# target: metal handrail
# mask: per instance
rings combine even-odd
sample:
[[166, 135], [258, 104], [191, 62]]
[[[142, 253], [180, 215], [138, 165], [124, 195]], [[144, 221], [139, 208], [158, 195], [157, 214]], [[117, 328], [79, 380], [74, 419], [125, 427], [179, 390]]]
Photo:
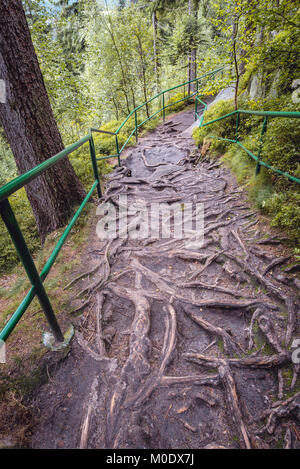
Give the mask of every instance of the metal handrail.
[[[235, 115], [237, 116], [236, 123], [236, 138], [232, 139], [215, 136], [209, 136], [208, 138], [216, 139], [239, 145], [250, 157], [256, 161], [256, 175], [258, 175], [262, 166], [285, 177], [294, 182], [300, 184], [300, 179], [276, 168], [268, 164], [259, 158], [263, 147], [264, 137], [267, 131], [268, 118], [272, 117], [275, 118], [300, 118], [300, 112], [276, 111], [259, 111], [239, 109], [220, 117], [205, 123], [204, 122], [205, 113], [207, 110], [208, 105], [200, 99], [202, 96], [197, 95], [195, 99], [195, 119], [199, 118], [199, 128], [207, 126], [219, 121]], [[260, 142], [257, 155], [256, 155], [248, 149], [239, 141], [238, 132], [240, 121], [240, 114], [248, 115], [261, 116], [265, 118], [263, 124], [260, 137]], [[201, 115], [198, 114], [198, 103], [205, 105]]]
[[[210, 76], [214, 76], [225, 68], [223, 67], [192, 80], [163, 91], [153, 97], [133, 110], [126, 118], [118, 129], [114, 132], [105, 131], [100, 129], [91, 128], [89, 133], [57, 154], [23, 174], [15, 178], [0, 188], [0, 213], [12, 240], [32, 286], [24, 299], [0, 332], [0, 340], [6, 341], [28, 308], [35, 296], [37, 296], [55, 339], [59, 342], [64, 342], [64, 337], [56, 318], [49, 298], [43, 284], [72, 228], [96, 189], [100, 199], [102, 196], [97, 161], [117, 157], [120, 167], [120, 155], [134, 134], [138, 142], [138, 129], [155, 116], [162, 112], [165, 121], [165, 110], [171, 106], [194, 97], [196, 93], [191, 94], [175, 102], [165, 105], [165, 93], [169, 92], [191, 83], [197, 82], [197, 89], [200, 80]], [[7, 198], [83, 145], [89, 141], [91, 162], [95, 181], [70, 222], [61, 236], [40, 274], [38, 272], [12, 208]], [[115, 136], [116, 154], [97, 158], [93, 136], [93, 132], [101, 133]], [[162, 107], [142, 122], [138, 124], [137, 112], [142, 108], [162, 95]], [[135, 118], [135, 127], [120, 150], [118, 135], [123, 127], [133, 114]]]

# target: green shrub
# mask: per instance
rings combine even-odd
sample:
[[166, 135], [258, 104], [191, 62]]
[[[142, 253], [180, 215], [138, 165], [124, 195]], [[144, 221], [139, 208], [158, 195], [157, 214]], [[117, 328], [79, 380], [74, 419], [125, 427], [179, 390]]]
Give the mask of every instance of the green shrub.
[[[218, 136], [224, 138], [233, 138], [236, 126], [236, 117], [233, 116], [223, 120], [194, 131], [193, 135], [198, 146], [202, 145], [205, 140], [211, 140], [210, 153], [212, 157], [223, 155], [223, 160], [233, 171], [239, 184], [245, 185], [255, 206], [271, 217], [271, 225], [283, 229], [296, 242], [300, 242], [300, 186], [273, 172], [262, 167], [259, 175], [255, 176], [256, 162], [239, 146], [225, 142], [208, 138], [212, 136]], [[267, 132], [264, 137], [264, 141], [261, 153], [261, 159], [275, 168], [300, 178], [300, 155], [299, 151], [300, 137], [300, 126], [299, 119], [283, 118], [269, 118]], [[239, 130], [239, 139], [248, 150], [257, 155], [259, 146], [263, 117], [241, 115]], [[239, 109], [300, 111], [300, 106], [293, 103], [290, 96], [253, 101], [240, 98]], [[210, 108], [205, 115], [204, 123], [231, 112], [233, 108], [233, 101], [220, 101]]]
[[[86, 190], [89, 190], [94, 181], [94, 177], [91, 160], [89, 148], [88, 143], [70, 155], [70, 160], [74, 168], [76, 173], [83, 184]], [[111, 169], [111, 167], [107, 161], [103, 160], [104, 161], [98, 161], [98, 169], [100, 180], [102, 176], [108, 173]], [[96, 155], [97, 157], [101, 156], [96, 149]]]
[[[95, 144], [95, 148], [97, 157], [113, 155], [117, 155], [116, 143], [116, 139], [115, 135], [111, 135], [102, 133], [94, 133], [93, 135]], [[134, 127], [134, 117], [131, 117], [123, 127], [118, 135], [119, 149], [120, 149], [133, 129]], [[115, 132], [119, 128], [123, 121], [113, 120], [101, 126], [99, 129], [108, 132]]]
[[186, 107], [188, 100], [183, 101], [179, 102], [175, 102], [181, 100], [185, 97], [183, 92], [178, 92], [170, 98], [169, 98], [165, 104], [165, 105], [169, 105], [173, 103], [176, 103], [166, 109], [166, 113], [169, 114], [169, 113], [178, 112]]
[[[211, 145], [210, 149], [212, 156], [216, 156], [217, 154], [224, 153], [230, 144], [224, 141], [216, 139], [209, 139], [210, 136], [225, 138], [234, 138], [234, 134], [236, 126], [236, 116], [232, 116], [230, 117], [219, 121], [204, 127], [195, 129], [193, 135], [197, 145], [201, 146], [205, 140], [211, 140]], [[210, 121], [221, 117], [234, 111], [234, 107], [233, 100], [229, 100], [227, 101], [220, 101], [211, 107], [205, 114], [204, 123], [206, 123]]]
[[299, 119], [276, 118], [270, 121], [264, 141], [263, 151], [261, 156], [264, 161], [272, 165], [276, 168], [294, 175], [297, 169], [299, 170], [300, 152], [300, 124]]
[[[12, 196], [10, 198], [10, 202], [25, 238], [31, 252], [33, 252], [40, 246], [35, 219], [25, 191], [25, 189], [21, 189]], [[5, 272], [12, 268], [18, 261], [18, 257], [14, 246], [3, 222], [0, 222], [0, 272]]]
[[265, 210], [272, 218], [271, 225], [285, 230], [294, 241], [300, 244], [300, 191], [298, 192], [290, 190], [290, 191], [283, 193], [274, 193], [271, 197], [266, 200], [265, 206]]
[[[240, 147], [238, 145], [230, 144], [228, 149], [224, 156], [224, 161], [228, 164], [235, 174], [237, 178], [237, 182], [240, 184], [248, 183], [253, 174], [255, 170], [255, 161]], [[257, 148], [257, 142], [250, 136], [242, 142], [250, 151], [255, 151]]]
[[[35, 219], [24, 188], [10, 196], [10, 202], [20, 226], [30, 251], [33, 253], [40, 248], [40, 242], [37, 230]], [[70, 160], [78, 176], [82, 182], [86, 190], [89, 190], [94, 181], [94, 177], [91, 162], [89, 150], [89, 145], [86, 144], [70, 155]], [[4, 224], [1, 221], [0, 226], [0, 272], [7, 272], [13, 268], [18, 261], [18, 257], [16, 251]], [[97, 163], [100, 177], [111, 170], [111, 167], [105, 160]], [[13, 178], [16, 174], [11, 170], [10, 177], [6, 177], [4, 183]], [[13, 161], [8, 167], [14, 168]]]

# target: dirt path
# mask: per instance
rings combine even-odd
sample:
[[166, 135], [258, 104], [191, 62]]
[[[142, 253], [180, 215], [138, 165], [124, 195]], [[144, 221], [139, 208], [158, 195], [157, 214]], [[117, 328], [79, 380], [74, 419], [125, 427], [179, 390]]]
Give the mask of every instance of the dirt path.
[[[298, 375], [299, 367], [292, 364], [290, 344], [299, 334], [299, 282], [293, 273], [285, 272], [289, 262], [282, 246], [268, 236], [229, 171], [203, 159], [195, 165], [198, 155], [192, 139], [181, 133], [193, 123], [193, 111], [184, 111], [141, 140], [137, 147], [130, 150], [123, 167], [111, 174], [102, 204], [110, 202], [117, 210], [121, 195], [127, 197], [128, 203], [180, 203], [204, 204], [204, 242], [201, 248], [190, 231], [182, 238], [134, 239], [130, 236], [101, 241], [93, 234], [81, 272], [93, 270], [91, 274], [77, 280], [74, 284], [85, 312], [77, 321], [76, 337], [68, 358], [35, 399], [35, 406], [40, 409], [40, 419], [31, 442], [33, 448], [204, 448], [223, 447], [228, 448], [299, 447], [300, 396]], [[137, 224], [133, 215], [129, 220], [130, 229], [137, 232]]]

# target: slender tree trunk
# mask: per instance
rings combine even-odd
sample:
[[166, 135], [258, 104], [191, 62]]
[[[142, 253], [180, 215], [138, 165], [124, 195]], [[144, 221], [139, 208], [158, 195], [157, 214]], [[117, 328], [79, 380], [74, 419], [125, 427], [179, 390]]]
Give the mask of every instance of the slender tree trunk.
[[[197, 77], [197, 66], [196, 62], [197, 58], [197, 52], [196, 48], [193, 48], [191, 52], [191, 68], [190, 79], [193, 80]], [[193, 93], [196, 89], [196, 84], [195, 82], [191, 84], [191, 90]]]
[[[191, 54], [191, 69], [192, 67], [191, 74], [191, 78], [192, 80], [197, 78], [197, 46], [196, 46], [192, 49]], [[195, 4], [194, 5], [194, 17], [196, 21], [198, 20], [199, 0], [194, 0]], [[196, 91], [196, 83], [193, 83], [192, 86], [192, 90], [193, 92]]]
[[141, 39], [139, 35], [137, 35], [138, 44], [139, 48], [139, 53], [140, 57], [142, 74], [143, 84], [143, 92], [146, 105], [145, 104], [146, 110], [146, 114], [148, 119], [150, 116], [149, 109], [149, 105], [147, 102], [148, 98], [147, 93], [147, 86], [146, 75], [145, 70], [146, 72], [146, 67], [144, 59], [144, 55], [143, 52]]
[[[191, 78], [191, 51], [189, 51], [188, 54], [188, 82], [190, 82]], [[193, 0], [189, 0], [188, 3], [188, 14], [191, 18], [192, 12], [192, 4]], [[192, 84], [188, 83], [188, 97], [191, 93], [191, 85]]]
[[113, 25], [113, 23], [110, 15], [108, 6], [107, 1], [105, 1], [108, 14], [108, 21], [109, 25], [107, 28], [112, 40], [118, 59], [122, 75], [123, 83], [122, 82], [123, 87], [121, 88], [123, 92], [125, 97], [128, 114], [130, 113], [129, 99], [128, 96], [127, 91], [125, 88], [127, 81], [125, 72], [120, 52], [116, 42]]
[[238, 91], [240, 78], [240, 74], [238, 62], [237, 51], [237, 37], [239, 24], [239, 20], [238, 15], [234, 14], [233, 25], [232, 35], [233, 47], [233, 57], [235, 73], [235, 93], [234, 97], [235, 109], [236, 111], [238, 108]]
[[135, 109], [137, 107], [136, 102], [135, 94], [134, 89], [131, 85], [131, 92], [132, 96], [133, 108]]
[[[252, 39], [251, 43], [251, 47], [249, 50], [249, 46], [245, 48], [241, 47], [241, 49], [239, 52], [240, 60], [239, 69], [239, 73], [240, 77], [245, 73], [246, 69], [247, 58], [251, 52], [252, 48], [254, 44], [254, 40]], [[248, 37], [249, 42], [249, 38], [253, 37], [254, 28], [254, 24], [252, 20], [249, 21], [246, 17], [246, 25], [244, 31], [244, 35]], [[248, 0], [248, 7], [249, 9], [253, 8], [253, 0]], [[254, 7], [255, 9], [255, 4]]]
[[115, 110], [116, 120], [119, 120], [119, 114], [118, 105], [114, 97], [112, 97], [112, 98], [114, 104]]
[[152, 18], [153, 28], [153, 41], [154, 61], [154, 65], [156, 81], [156, 92], [159, 93], [160, 89], [160, 74], [159, 70], [160, 66], [157, 49], [157, 17], [156, 12], [157, 11], [153, 10]]
[[[20, 175], [64, 149], [62, 141], [52, 110], [31, 38], [21, 0], [0, 0], [0, 76], [6, 83], [6, 103], [0, 105], [0, 119], [15, 158]], [[66, 158], [26, 186], [26, 192], [35, 216], [39, 233], [42, 241], [48, 233], [64, 225], [68, 218], [74, 205], [80, 202], [85, 197], [85, 192], [68, 159]]]
[[[197, 56], [197, 47], [193, 46], [195, 47], [192, 47], [189, 53], [188, 60], [188, 81], [193, 80], [197, 77], [197, 62], [196, 64]], [[196, 21], [198, 18], [198, 14], [199, 0], [189, 0], [189, 15], [192, 19], [193, 16]], [[188, 90], [188, 94], [190, 94], [196, 90], [196, 86], [195, 83], [191, 83], [193, 84], [189, 84]]]

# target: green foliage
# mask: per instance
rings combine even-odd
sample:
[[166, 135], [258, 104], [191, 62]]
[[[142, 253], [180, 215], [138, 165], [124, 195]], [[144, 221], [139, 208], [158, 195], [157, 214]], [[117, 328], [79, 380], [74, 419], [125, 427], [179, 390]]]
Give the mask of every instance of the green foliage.
[[[291, 100], [292, 82], [300, 77], [299, 36], [300, 11], [297, 3], [290, 0], [273, 1], [223, 0], [188, 1], [184, 0], [127, 1], [111, 2], [92, 0], [50, 0], [46, 6], [43, 0], [22, 0], [51, 102], [65, 145], [72, 143], [85, 134], [91, 126], [114, 132], [132, 109], [162, 89], [168, 88], [186, 80], [188, 57], [193, 47], [197, 49], [198, 76], [223, 65], [227, 66], [224, 74], [218, 74], [214, 80], [203, 80], [199, 85], [202, 94], [213, 94], [234, 83], [236, 78], [235, 57], [241, 74], [238, 93], [240, 107], [255, 109], [300, 110]], [[287, 230], [295, 240], [299, 229], [299, 187], [268, 171], [262, 170], [259, 177], [253, 177], [255, 163], [240, 147], [212, 138], [210, 150], [213, 156], [226, 153], [225, 160], [232, 168], [241, 184], [246, 184], [257, 207], [272, 216], [272, 224]], [[299, 121], [291, 119], [270, 119], [261, 155], [262, 159], [275, 167], [300, 177], [299, 138]], [[11, 199], [30, 247], [34, 251], [39, 245], [33, 216], [24, 191], [20, 191]], [[240, 116], [239, 139], [257, 155], [262, 118]], [[212, 135], [227, 138], [235, 138], [236, 116], [194, 131], [196, 141], [199, 146]], [[84, 145], [69, 158], [87, 189], [93, 181], [88, 145]], [[2, 133], [0, 131], [0, 186], [17, 175], [12, 154]], [[1, 223], [0, 228], [0, 270], [10, 268], [16, 260], [16, 254]], [[97, 157], [116, 154], [115, 136], [94, 134]], [[258, 73], [268, 99], [250, 101], [244, 98], [254, 75]], [[206, 122], [233, 111], [234, 102], [220, 102], [206, 113]], [[165, 113], [176, 112], [184, 108], [187, 102], [174, 103], [183, 97], [182, 89], [174, 91], [167, 104], [173, 103]], [[132, 116], [119, 134], [120, 149], [135, 126]], [[160, 115], [143, 125], [142, 131], [153, 129], [159, 121]], [[100, 174], [104, 174], [112, 168], [107, 161], [99, 162]], [[156, 111], [160, 104], [155, 99], [149, 106], [149, 114]], [[138, 114], [139, 123], [147, 118], [144, 108]], [[156, 13], [157, 29], [153, 28], [152, 13]], [[190, 15], [190, 4], [199, 15]], [[282, 98], [278, 99], [269, 98], [272, 93]], [[60, 6], [51, 11], [49, 4]], [[156, 52], [153, 38], [156, 34]], [[129, 143], [134, 145], [134, 135]]]
[[[219, 121], [205, 127], [194, 129], [193, 135], [198, 146], [202, 145], [205, 139], [207, 139], [211, 136], [226, 138], [234, 138], [234, 131], [236, 124], [236, 119], [235, 115]], [[205, 112], [205, 123], [221, 117], [234, 111], [233, 101], [220, 101]], [[210, 150], [214, 156], [224, 152], [229, 145], [227, 142], [215, 139], [211, 139], [211, 145]]]
[[[33, 253], [40, 248], [40, 244], [34, 216], [26, 194], [25, 189], [21, 189], [9, 198], [15, 214], [30, 250]], [[77, 174], [88, 191], [94, 180], [88, 144], [84, 146], [70, 155], [70, 159]], [[8, 272], [18, 261], [18, 257], [15, 248], [3, 223], [0, 223], [0, 272]], [[8, 153], [7, 160], [3, 161], [3, 166], [6, 170], [7, 177], [2, 181], [5, 183], [16, 175], [12, 155]], [[112, 168], [106, 161], [98, 162], [99, 176], [107, 174]], [[98, 157], [106, 144], [99, 143], [97, 150]], [[115, 121], [113, 123], [109, 123], [104, 127], [108, 128], [115, 125]], [[0, 165], [2, 164], [2, 160], [0, 160]]]
[[[263, 150], [262, 153], [262, 159], [276, 168], [296, 176], [299, 172], [300, 150], [300, 124], [299, 119], [284, 119], [270, 119], [270, 122], [268, 126], [268, 130], [265, 137]], [[285, 106], [285, 110], [288, 110], [290, 106]], [[295, 106], [293, 108], [295, 111]]]
[[[116, 137], [113, 135], [99, 133], [95, 133], [94, 137], [96, 152], [97, 156], [102, 156], [115, 155], [117, 154], [116, 143]], [[123, 121], [114, 120], [107, 123], [100, 127], [100, 130], [111, 132], [115, 132], [119, 128]], [[130, 118], [130, 123], [126, 124], [121, 131], [118, 136], [119, 146], [120, 149], [125, 142], [127, 137], [129, 136], [130, 132], [126, 133], [126, 129], [129, 129], [129, 124], [134, 127], [134, 123], [132, 122], [132, 118]]]
[[4, 184], [17, 175], [16, 167], [12, 153], [6, 139], [0, 131], [0, 186]]
[[[40, 245], [40, 244], [37, 232], [35, 220], [24, 189], [22, 189], [14, 194], [10, 199], [11, 204], [27, 243], [30, 250], [35, 251]], [[6, 272], [14, 266], [18, 260], [18, 257], [14, 246], [6, 229], [4, 224], [0, 222], [0, 272]]]
[[[297, 243], [300, 243], [300, 186], [275, 173], [262, 167], [259, 175], [255, 177], [255, 170], [256, 162], [239, 146], [210, 138], [210, 136], [218, 136], [224, 138], [233, 138], [236, 126], [236, 117], [232, 116], [200, 129], [196, 129], [193, 134], [197, 145], [202, 146], [205, 140], [211, 141], [210, 150], [212, 157], [223, 155], [224, 162], [229, 165], [235, 174], [238, 183], [246, 186], [251, 199], [256, 207], [271, 217], [271, 225], [285, 230], [291, 239]], [[261, 153], [261, 159], [275, 168], [279, 169], [299, 178], [300, 170], [299, 158], [300, 128], [298, 119], [270, 118]], [[262, 119], [257, 117], [247, 117], [241, 116], [239, 131], [239, 139], [248, 150], [257, 155], [260, 142], [260, 136], [262, 125]], [[271, 98], [260, 101], [252, 101], [241, 98], [241, 108], [251, 109], [278, 110], [299, 110], [299, 105], [292, 104], [290, 96], [285, 96], [276, 99]], [[233, 101], [222, 101], [217, 103], [206, 112], [204, 123], [218, 118], [233, 111]]]
[[[240, 184], [249, 183], [253, 174], [255, 169], [255, 165], [254, 161], [250, 158], [244, 150], [238, 146], [233, 144], [229, 144], [228, 148], [224, 156], [224, 161], [228, 164], [235, 174], [237, 178], [237, 182]], [[257, 149], [251, 137], [249, 137], [242, 141], [246, 148], [255, 152]]]
[[191, 49], [200, 47], [202, 48], [207, 42], [208, 38], [207, 33], [207, 29], [200, 19], [198, 20], [192, 16], [186, 14], [181, 17], [177, 17], [177, 21], [173, 30], [173, 34], [170, 38], [171, 51], [170, 52], [170, 58], [172, 63], [176, 64], [180, 58], [185, 57], [190, 53]]
[[184, 99], [184, 93], [180, 92], [179, 92], [174, 95], [167, 101], [166, 105], [171, 105], [169, 104], [176, 103], [171, 106], [170, 106], [166, 109], [166, 113], [178, 112], [182, 110], [186, 107], [188, 101], [187, 100], [179, 102], [176, 102]]
[[264, 209], [267, 213], [272, 216], [272, 226], [278, 227], [284, 230], [300, 245], [300, 191], [290, 190], [287, 192], [276, 192], [266, 200]]

